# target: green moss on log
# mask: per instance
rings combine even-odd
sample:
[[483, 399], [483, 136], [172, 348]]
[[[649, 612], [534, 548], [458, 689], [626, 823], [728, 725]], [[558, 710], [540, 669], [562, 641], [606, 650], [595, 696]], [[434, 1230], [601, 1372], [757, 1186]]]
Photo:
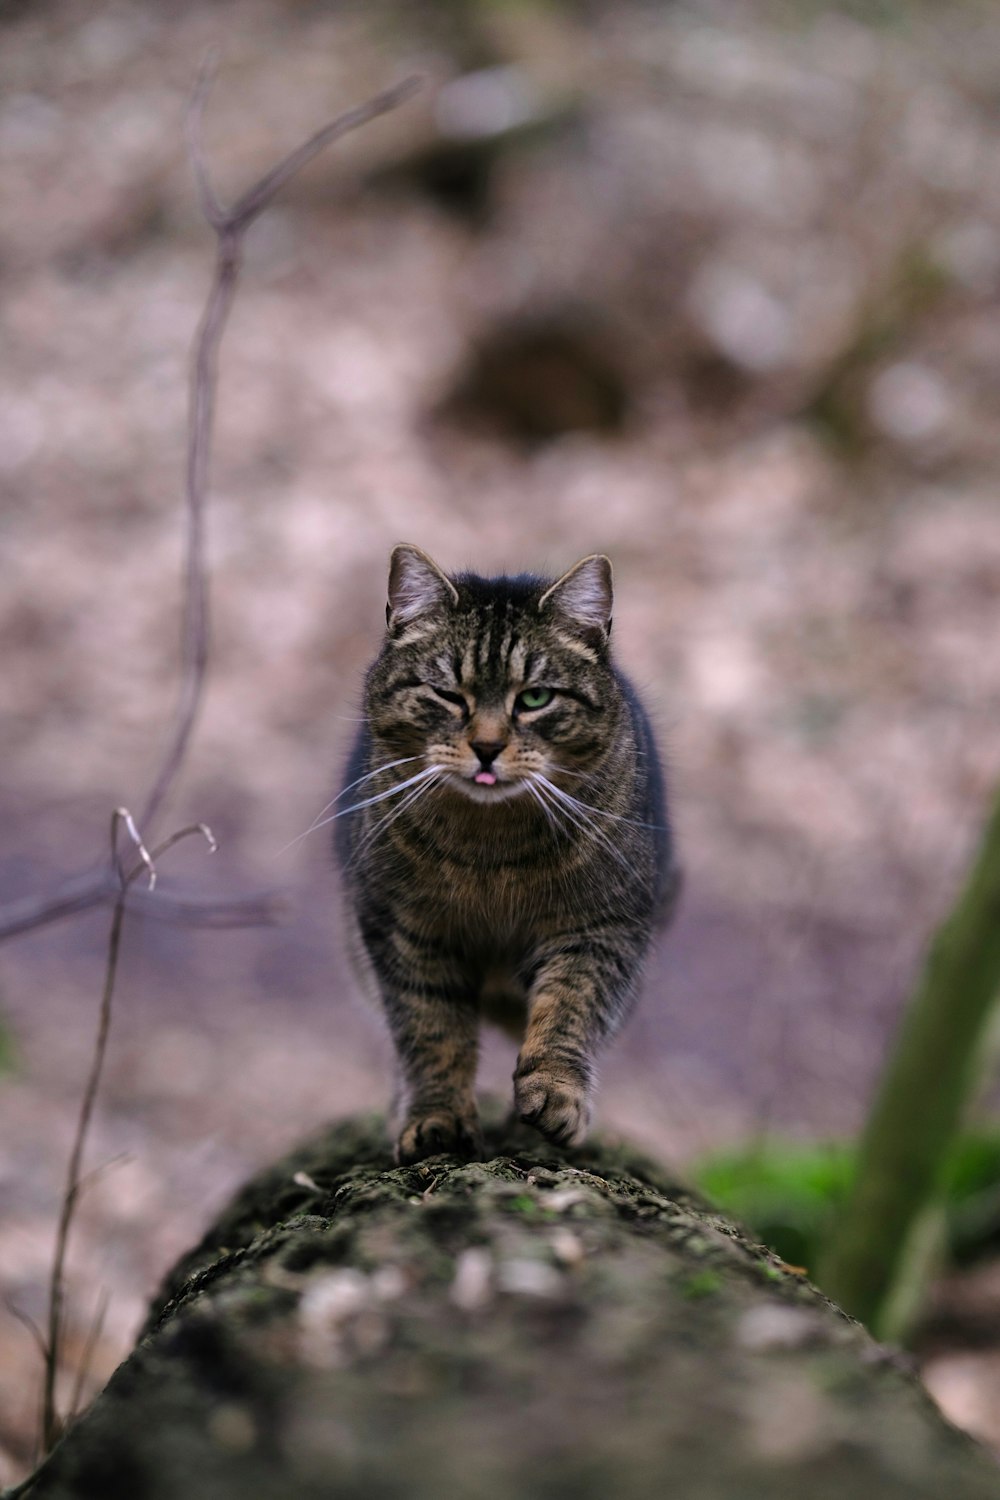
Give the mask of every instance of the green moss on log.
[[169, 1278], [138, 1347], [39, 1474], [32, 1500], [325, 1500], [329, 1497], [489, 1500], [637, 1500], [664, 1494], [690, 1500], [886, 1500], [1000, 1498], [1000, 1478], [988, 1456], [945, 1424], [912, 1376], [813, 1288], [643, 1157], [603, 1142], [560, 1152], [523, 1128], [489, 1127], [490, 1161], [469, 1164], [441, 1157], [406, 1170], [392, 1167], [382, 1123], [373, 1116], [339, 1123], [250, 1183]]

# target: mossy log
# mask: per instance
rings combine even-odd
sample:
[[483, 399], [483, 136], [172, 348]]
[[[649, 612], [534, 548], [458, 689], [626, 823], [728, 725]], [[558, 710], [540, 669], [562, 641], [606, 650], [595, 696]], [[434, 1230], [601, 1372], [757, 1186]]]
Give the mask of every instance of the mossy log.
[[681, 1500], [931, 1500], [1000, 1497], [1000, 1474], [988, 1454], [946, 1424], [911, 1374], [803, 1279], [635, 1152], [597, 1141], [572, 1152], [552, 1148], [525, 1127], [488, 1127], [491, 1160], [469, 1164], [443, 1156], [404, 1170], [391, 1165], [383, 1122], [370, 1116], [337, 1124], [250, 1183], [170, 1277], [135, 1351], [41, 1469], [30, 1491], [34, 1500], [354, 1500], [534, 1500], [637, 1500], [670, 1495]]

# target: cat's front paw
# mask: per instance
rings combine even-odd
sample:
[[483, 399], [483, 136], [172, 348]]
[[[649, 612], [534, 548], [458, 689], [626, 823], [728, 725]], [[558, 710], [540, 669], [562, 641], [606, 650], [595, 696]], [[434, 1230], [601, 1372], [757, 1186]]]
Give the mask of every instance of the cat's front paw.
[[576, 1145], [582, 1141], [586, 1133], [589, 1117], [586, 1089], [581, 1082], [559, 1075], [541, 1066], [514, 1076], [514, 1100], [516, 1112], [521, 1120], [534, 1126], [553, 1142], [560, 1145]]
[[409, 1115], [397, 1141], [395, 1155], [399, 1165], [410, 1165], [432, 1155], [449, 1154], [469, 1159], [481, 1158], [483, 1151], [483, 1139], [476, 1109], [456, 1110], [440, 1106], [429, 1110], [414, 1109]]

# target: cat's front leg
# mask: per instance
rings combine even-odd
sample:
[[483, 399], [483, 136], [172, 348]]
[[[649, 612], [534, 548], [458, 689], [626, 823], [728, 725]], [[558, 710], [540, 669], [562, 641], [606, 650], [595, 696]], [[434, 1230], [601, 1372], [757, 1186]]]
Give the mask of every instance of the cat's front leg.
[[465, 991], [437, 992], [435, 986], [395, 985], [384, 990], [385, 1005], [399, 1061], [402, 1083], [395, 1155], [402, 1166], [442, 1152], [477, 1158], [482, 1154], [483, 1143], [474, 1091], [478, 1049], [478, 1016], [474, 1005]]
[[612, 1034], [630, 1011], [644, 944], [633, 934], [621, 934], [612, 939], [568, 939], [542, 961], [531, 988], [528, 1023], [514, 1074], [514, 1101], [516, 1114], [557, 1144], [574, 1145], [583, 1140], [587, 1130], [597, 1054], [603, 1041]]
[[398, 1059], [398, 1082], [393, 1111], [397, 1135], [394, 1155], [404, 1166], [440, 1152], [469, 1157], [481, 1156], [483, 1143], [474, 1091], [478, 1052], [479, 1017], [475, 989], [460, 959], [444, 939], [425, 930], [419, 912], [401, 910], [398, 902], [367, 906], [359, 917], [359, 936], [383, 1004]]

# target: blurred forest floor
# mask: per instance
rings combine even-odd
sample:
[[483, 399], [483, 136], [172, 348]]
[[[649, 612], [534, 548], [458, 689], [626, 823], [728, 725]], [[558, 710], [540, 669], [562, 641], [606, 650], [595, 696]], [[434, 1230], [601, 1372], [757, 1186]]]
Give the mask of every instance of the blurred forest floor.
[[[822, 1137], [855, 1131], [928, 931], [947, 906], [996, 779], [1000, 690], [1000, 14], [987, 5], [553, 4], [88, 3], [7, 4], [0, 22], [0, 632], [3, 683], [0, 900], [44, 889], [103, 853], [110, 808], [140, 802], [163, 745], [177, 682], [187, 353], [208, 286], [213, 243], [197, 212], [183, 146], [184, 105], [207, 47], [223, 48], [205, 133], [219, 191], [231, 196], [331, 115], [413, 70], [427, 79], [422, 97], [313, 165], [250, 236], [244, 282], [224, 348], [210, 524], [214, 639], [208, 698], [174, 812], [213, 824], [222, 852], [178, 848], [162, 878], [218, 895], [281, 885], [291, 893], [282, 927], [206, 934], [133, 917], [128, 925], [109, 1065], [89, 1161], [111, 1165], [86, 1194], [73, 1243], [71, 1355], [103, 1286], [112, 1296], [91, 1375], [102, 1381], [130, 1342], [157, 1280], [241, 1177], [326, 1117], [385, 1100], [390, 1058], [377, 1021], [357, 1001], [341, 950], [326, 830], [291, 846], [328, 800], [357, 712], [360, 677], [381, 631], [387, 549], [412, 539], [449, 567], [560, 570], [590, 550], [607, 550], [617, 567], [617, 648], [662, 726], [687, 883], [680, 918], [651, 969], [644, 1005], [605, 1066], [599, 1121], [676, 1160], [765, 1131]], [[38, 1320], [69, 1137], [92, 1045], [108, 917], [102, 912], [27, 936], [0, 950], [0, 1015], [13, 1037], [14, 1069], [0, 1080], [0, 1280], [5, 1295]], [[38, 1358], [27, 1330], [0, 1312], [0, 1480], [27, 1460]], [[1000, 1373], [986, 1386], [963, 1354], [939, 1362], [938, 1385], [957, 1414], [1000, 1437]], [[512, 1058], [499, 1042], [484, 1058], [484, 1081], [505, 1091]], [[980, 1306], [1000, 1325], [1000, 1287]]]

